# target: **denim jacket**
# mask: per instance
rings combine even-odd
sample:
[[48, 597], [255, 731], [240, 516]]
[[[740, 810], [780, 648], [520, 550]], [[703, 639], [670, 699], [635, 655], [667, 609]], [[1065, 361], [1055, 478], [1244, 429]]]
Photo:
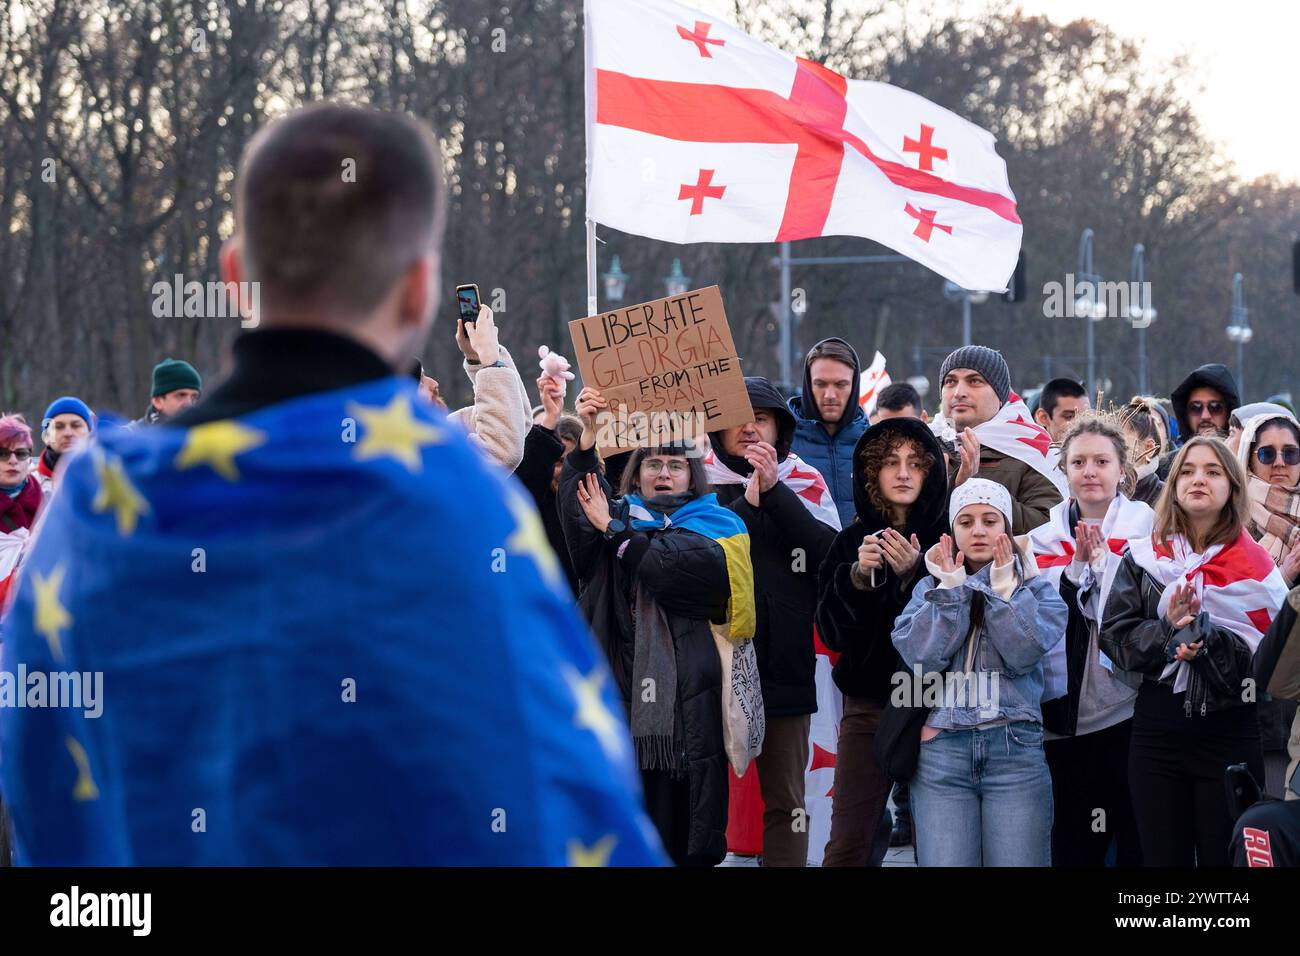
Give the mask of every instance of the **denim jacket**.
[[925, 724], [942, 729], [965, 729], [994, 720], [1042, 722], [1040, 700], [1043, 690], [1043, 655], [1065, 636], [1069, 610], [1050, 581], [1036, 574], [1036, 567], [1023, 574], [1024, 553], [1015, 557], [1017, 578], [1009, 600], [1001, 597], [991, 584], [992, 563], [952, 587], [940, 587], [933, 572], [918, 583], [907, 606], [896, 620], [891, 639], [912, 675], [918, 664], [923, 675], [959, 674], [965, 669], [972, 598], [979, 591], [985, 605], [971, 668], [975, 686], [996, 690], [992, 700], [947, 700], [933, 708]]

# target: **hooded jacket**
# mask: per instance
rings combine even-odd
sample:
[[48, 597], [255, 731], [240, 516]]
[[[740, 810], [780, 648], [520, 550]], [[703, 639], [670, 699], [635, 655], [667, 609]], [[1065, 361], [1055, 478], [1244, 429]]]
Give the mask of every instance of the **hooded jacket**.
[[[812, 515], [789, 486], [779, 480], [772, 489], [760, 495], [758, 509], [744, 499], [745, 486], [737, 484], [714, 485], [719, 503], [737, 513], [749, 530], [751, 559], [754, 573], [757, 625], [754, 641], [766, 716], [773, 717], [807, 715], [817, 711], [815, 677], [816, 660], [813, 638], [813, 621], [817, 600], [817, 569], [837, 531]], [[777, 390], [766, 378], [744, 378], [752, 408], [772, 409], [778, 421], [777, 460], [787, 458], [797, 423]], [[753, 470], [748, 461], [725, 452], [720, 431], [710, 435], [713, 452], [720, 462], [738, 474], [748, 477]], [[797, 549], [803, 552], [803, 560], [792, 557]]]
[[[1230, 371], [1221, 363], [1209, 363], [1199, 367], [1189, 374], [1172, 393], [1171, 397], [1180, 444], [1196, 433], [1190, 427], [1187, 415], [1187, 405], [1191, 392], [1198, 388], [1211, 388], [1223, 395], [1229, 417], [1240, 405], [1240, 398], [1235, 381]], [[1162, 480], [1166, 479], [1177, 449], [1173, 449], [1162, 459], [1158, 474]]]
[[847, 526], [854, 518], [853, 479], [853, 448], [869, 425], [866, 414], [857, 401], [860, 390], [860, 361], [855, 350], [843, 339], [831, 337], [816, 343], [837, 342], [849, 349], [853, 357], [853, 372], [849, 400], [853, 404], [847, 419], [832, 436], [824, 423], [813, 396], [811, 380], [811, 363], [805, 362], [802, 391], [790, 399], [787, 406], [796, 421], [792, 450], [819, 471], [826, 480], [840, 515], [842, 525]]
[[883, 420], [865, 431], [854, 448], [853, 461], [855, 518], [835, 538], [819, 570], [816, 621], [821, 641], [839, 656], [833, 671], [834, 682], [845, 695], [870, 700], [883, 706], [891, 689], [891, 679], [903, 665], [891, 639], [894, 620], [910, 600], [913, 587], [925, 574], [920, 557], [911, 574], [901, 579], [887, 562], [876, 574], [877, 587], [863, 591], [853, 583], [852, 568], [864, 536], [890, 527], [890, 520], [872, 504], [863, 479], [867, 446], [879, 436], [901, 433], [933, 455], [935, 463], [926, 474], [918, 497], [900, 531], [907, 538], [916, 533], [923, 555], [948, 529], [947, 510], [948, 488], [941, 447], [929, 427], [916, 418], [896, 418]]

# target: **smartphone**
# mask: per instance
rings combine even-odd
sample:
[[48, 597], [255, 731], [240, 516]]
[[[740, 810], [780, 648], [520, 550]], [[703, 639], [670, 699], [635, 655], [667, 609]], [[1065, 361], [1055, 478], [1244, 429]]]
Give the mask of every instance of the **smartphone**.
[[470, 283], [458, 285], [455, 290], [459, 312], [459, 316], [463, 323], [468, 324], [475, 322], [478, 316], [480, 307], [480, 298], [478, 285]]

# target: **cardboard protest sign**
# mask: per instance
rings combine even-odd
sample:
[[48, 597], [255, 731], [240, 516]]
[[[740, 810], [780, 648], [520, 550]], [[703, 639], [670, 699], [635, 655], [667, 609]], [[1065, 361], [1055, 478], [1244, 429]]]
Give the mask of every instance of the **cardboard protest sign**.
[[719, 289], [716, 285], [683, 294], [632, 305], [571, 321], [569, 327], [583, 385], [598, 389], [610, 404], [609, 414], [601, 416], [596, 444], [603, 454], [686, 438], [753, 421], [753, 414]]

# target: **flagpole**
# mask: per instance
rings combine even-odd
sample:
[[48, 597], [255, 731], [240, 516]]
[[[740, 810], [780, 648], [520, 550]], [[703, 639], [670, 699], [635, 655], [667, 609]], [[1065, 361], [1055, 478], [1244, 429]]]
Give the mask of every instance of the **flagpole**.
[[587, 269], [587, 310], [586, 315], [594, 315], [598, 312], [597, 289], [597, 256], [595, 226], [594, 221], [589, 218], [586, 221]]

